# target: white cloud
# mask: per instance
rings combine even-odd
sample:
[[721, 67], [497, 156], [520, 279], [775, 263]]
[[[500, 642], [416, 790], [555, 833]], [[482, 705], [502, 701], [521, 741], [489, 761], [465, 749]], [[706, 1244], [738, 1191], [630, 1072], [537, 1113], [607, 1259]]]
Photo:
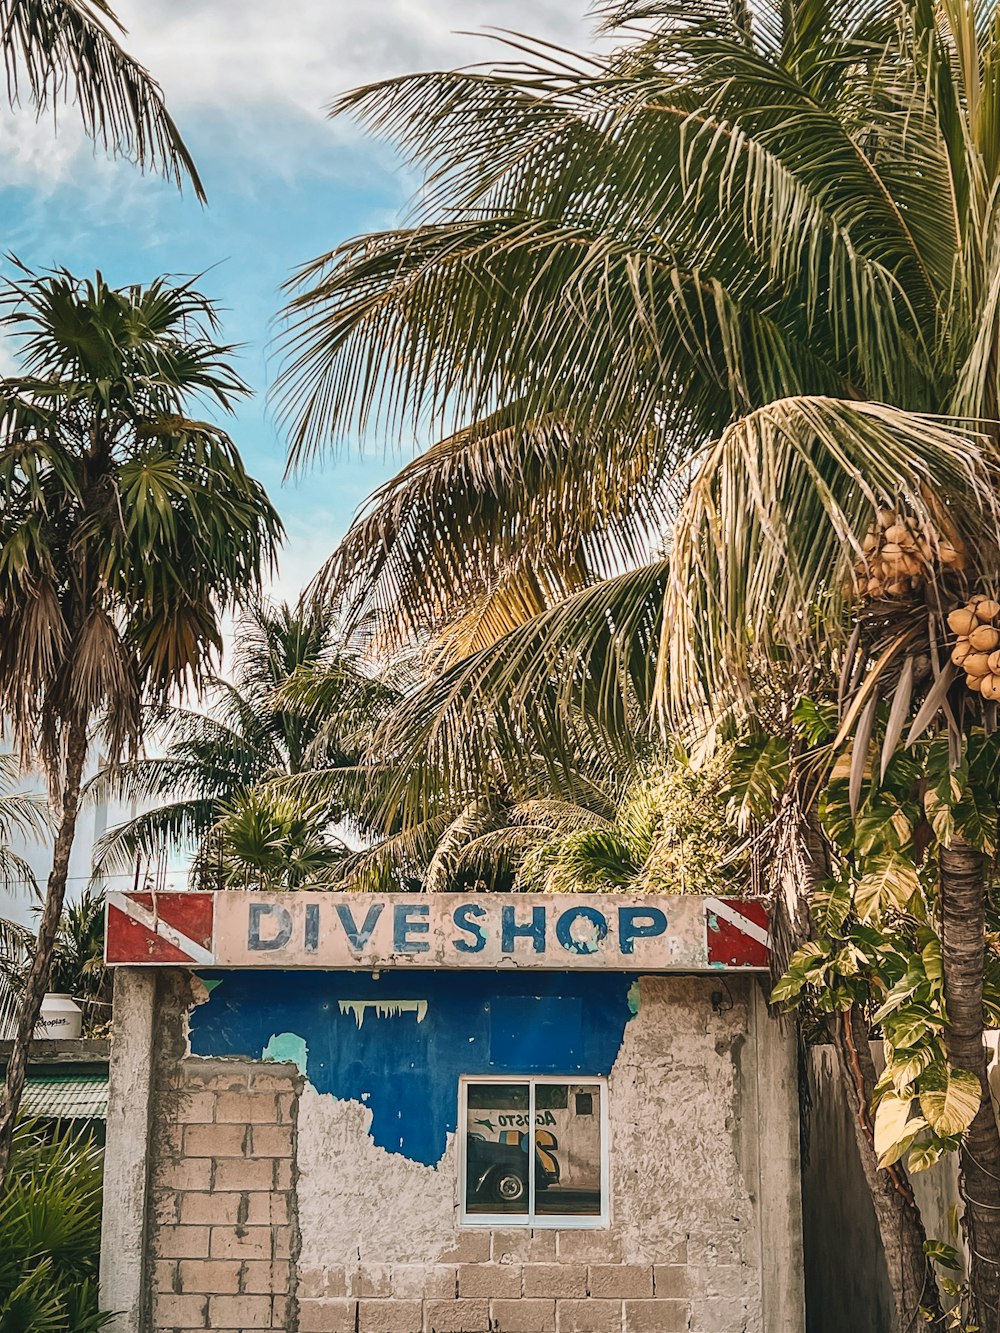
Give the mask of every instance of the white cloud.
[[192, 106], [232, 109], [238, 106], [265, 105], [319, 118], [333, 98], [355, 85], [417, 69], [455, 66], [488, 58], [495, 46], [476, 31], [489, 27], [526, 32], [559, 43], [578, 45], [587, 40], [586, 0], [396, 0], [368, 0], [364, 3], [324, 0], [224, 0], [119, 0], [117, 12], [129, 31], [128, 47], [155, 72], [177, 112]]
[[[417, 70], [455, 67], [497, 58], [501, 51], [486, 29], [508, 29], [579, 49], [588, 43], [590, 29], [585, 0], [367, 0], [362, 4], [337, 0], [129, 0], [113, 5], [127, 30], [125, 47], [146, 65], [163, 86], [171, 110], [187, 139], [218, 146], [234, 164], [267, 161], [271, 172], [293, 174], [306, 162], [319, 171], [331, 171], [330, 148], [358, 142], [358, 134], [346, 121], [329, 126], [325, 110], [342, 93], [360, 84]], [[114, 173], [115, 188], [127, 187], [124, 164], [106, 163], [83, 134], [70, 109], [61, 109], [58, 135], [49, 116], [37, 123], [27, 106], [14, 115], [0, 110], [0, 157], [5, 185], [50, 189], [68, 182], [94, 187], [109, 184], [108, 173]]]

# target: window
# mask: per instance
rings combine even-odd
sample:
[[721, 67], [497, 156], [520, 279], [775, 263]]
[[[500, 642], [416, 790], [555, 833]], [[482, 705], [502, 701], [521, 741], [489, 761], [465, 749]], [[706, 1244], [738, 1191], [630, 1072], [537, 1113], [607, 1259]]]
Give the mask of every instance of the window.
[[459, 1133], [461, 1146], [461, 1221], [471, 1224], [577, 1227], [603, 1226], [608, 1223], [607, 1081], [595, 1078], [515, 1077], [469, 1077], [460, 1081]]

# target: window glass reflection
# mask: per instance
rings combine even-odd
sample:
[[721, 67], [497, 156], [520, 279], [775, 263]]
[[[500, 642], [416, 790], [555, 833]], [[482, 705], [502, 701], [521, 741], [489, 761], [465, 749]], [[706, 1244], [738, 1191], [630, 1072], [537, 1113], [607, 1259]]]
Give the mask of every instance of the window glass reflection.
[[599, 1085], [570, 1083], [559, 1085], [537, 1085], [536, 1090], [536, 1117], [535, 1136], [536, 1182], [535, 1214], [542, 1216], [601, 1216], [601, 1102]]
[[466, 1209], [469, 1214], [527, 1214], [529, 1208], [528, 1151], [530, 1140], [529, 1112], [530, 1096], [528, 1083], [469, 1083], [467, 1087], [466, 1164]]

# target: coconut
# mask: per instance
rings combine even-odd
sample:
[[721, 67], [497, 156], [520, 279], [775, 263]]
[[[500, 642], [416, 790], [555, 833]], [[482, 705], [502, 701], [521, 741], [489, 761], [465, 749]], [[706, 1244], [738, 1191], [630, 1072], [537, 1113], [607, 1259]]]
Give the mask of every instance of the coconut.
[[878, 538], [873, 532], [869, 531], [862, 540], [861, 547], [866, 554], [870, 554], [876, 550], [879, 543]]
[[980, 625], [972, 630], [969, 636], [970, 643], [973, 649], [982, 652], [988, 652], [1000, 646], [1000, 632], [989, 625]]
[[897, 522], [887, 529], [885, 533], [885, 540], [889, 543], [897, 543], [901, 544], [909, 540], [910, 536], [910, 532], [905, 523], [901, 523]]
[[978, 602], [975, 610], [975, 614], [980, 621], [986, 622], [991, 621], [1000, 615], [1000, 603], [989, 599]]
[[947, 618], [947, 625], [959, 636], [968, 636], [978, 623], [976, 613], [964, 608], [960, 608], [951, 612]]
[[996, 674], [990, 674], [983, 679], [981, 685], [981, 692], [983, 697], [988, 700], [995, 700], [1000, 698], [1000, 675]]
[[989, 657], [987, 653], [971, 651], [965, 656], [961, 665], [968, 675], [982, 677], [990, 674]]
[[959, 551], [948, 540], [943, 540], [939, 543], [938, 554], [940, 560], [943, 565], [954, 568], [960, 571], [964, 568], [965, 562], [964, 554]]
[[897, 522], [898, 516], [894, 510], [886, 508], [880, 508], [877, 512], [877, 519], [878, 525], [885, 530]]
[[966, 678], [967, 687], [974, 692], [980, 692], [984, 681], [987, 677], [981, 677], [971, 676]]
[[992, 674], [1000, 674], [1000, 648], [990, 653], [988, 657], [989, 668]]
[[951, 653], [951, 660], [956, 666], [961, 666], [972, 650], [968, 638], [960, 637], [957, 642]]

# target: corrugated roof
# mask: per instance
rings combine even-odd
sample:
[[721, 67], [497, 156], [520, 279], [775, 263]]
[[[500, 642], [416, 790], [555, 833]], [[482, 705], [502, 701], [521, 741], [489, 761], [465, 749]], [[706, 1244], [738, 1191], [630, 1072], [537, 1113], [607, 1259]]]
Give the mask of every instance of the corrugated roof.
[[61, 1118], [107, 1118], [108, 1087], [107, 1078], [96, 1077], [40, 1078], [29, 1079], [26, 1083], [21, 1108], [22, 1115]]

